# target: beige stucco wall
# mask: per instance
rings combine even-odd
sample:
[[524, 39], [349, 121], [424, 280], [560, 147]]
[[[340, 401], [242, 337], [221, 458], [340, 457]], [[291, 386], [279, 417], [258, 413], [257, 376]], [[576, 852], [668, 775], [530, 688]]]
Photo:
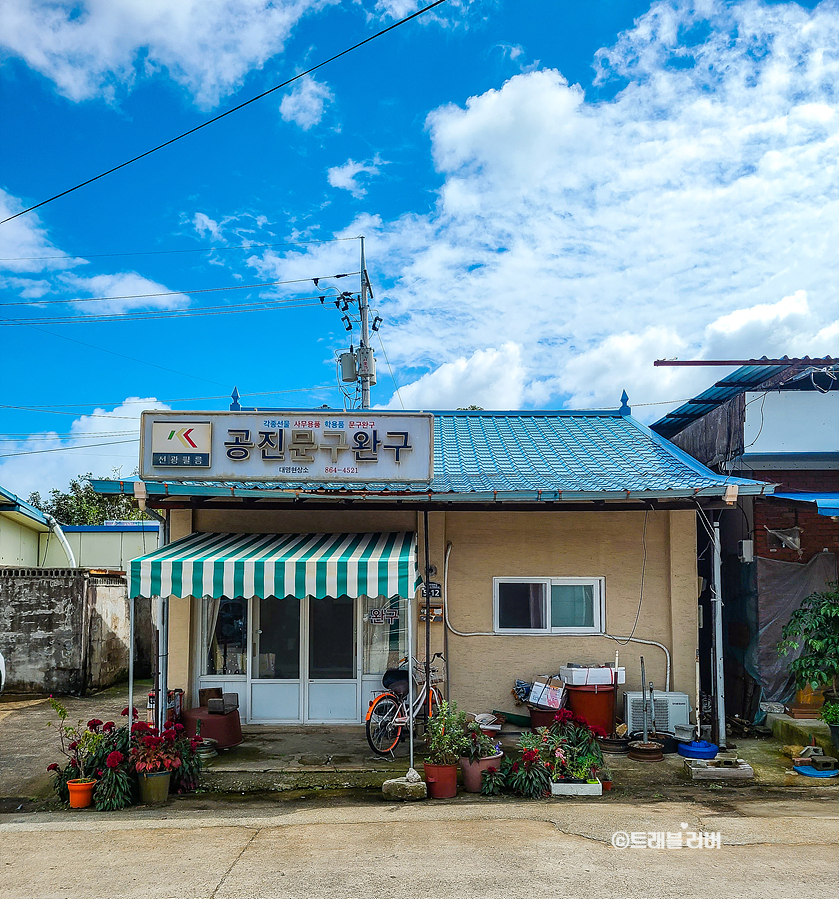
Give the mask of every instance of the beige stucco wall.
[[[607, 632], [624, 637], [631, 632], [641, 593], [644, 512], [430, 512], [429, 513], [429, 556], [438, 573], [432, 578], [442, 583], [447, 545], [451, 544], [448, 586], [450, 625], [462, 632], [490, 632], [493, 624], [493, 576], [605, 577]], [[448, 633], [448, 653], [452, 698], [465, 710], [476, 712], [498, 709], [516, 712], [510, 691], [515, 678], [555, 673], [565, 662], [598, 663], [614, 660], [616, 647], [627, 670], [627, 690], [640, 689], [639, 657], [644, 656], [648, 674], [659, 690], [665, 685], [665, 656], [660, 648], [631, 643], [622, 647], [605, 637], [527, 636], [460, 636]], [[635, 637], [664, 643], [672, 653], [671, 689], [694, 694], [697, 609], [695, 518], [692, 511], [647, 513], [644, 591]], [[417, 530], [420, 568], [424, 573], [422, 513], [360, 511], [242, 511], [202, 510], [172, 512], [171, 540], [177, 539], [193, 531], [258, 533], [351, 532], [386, 530]], [[193, 602], [173, 599], [170, 608], [170, 685], [191, 690], [192, 657], [190, 648], [197, 618]], [[431, 624], [431, 652], [444, 649], [444, 624]], [[425, 658], [425, 626], [417, 624], [417, 657]]]
[[[463, 632], [491, 632], [493, 628], [493, 576], [605, 577], [606, 630], [610, 635], [623, 636], [630, 634], [639, 604], [643, 556], [644, 512], [504, 513], [491, 514], [455, 512], [446, 514], [446, 541], [452, 544], [448, 581], [449, 616], [452, 627]], [[645, 657], [647, 675], [660, 691], [665, 685], [666, 657], [660, 648], [632, 643], [623, 646], [600, 636], [459, 636], [449, 633], [449, 656], [452, 696], [466, 711], [516, 710], [510, 692], [515, 676], [527, 680], [539, 674], [552, 674], [569, 661], [592, 664], [614, 661], [615, 649], [620, 651], [620, 664], [627, 668], [627, 689], [640, 690], [640, 655]], [[664, 643], [672, 653], [671, 688], [694, 696], [697, 608], [694, 512], [650, 512], [647, 519], [644, 591], [635, 637]]]
[[39, 565], [38, 552], [38, 544], [39, 532], [0, 514], [0, 565], [32, 567]]

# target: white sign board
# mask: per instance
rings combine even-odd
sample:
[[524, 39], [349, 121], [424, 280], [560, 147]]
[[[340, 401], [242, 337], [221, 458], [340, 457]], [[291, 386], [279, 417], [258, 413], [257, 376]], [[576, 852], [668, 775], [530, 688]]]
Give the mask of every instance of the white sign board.
[[183, 480], [323, 482], [429, 482], [433, 474], [433, 416], [428, 413], [399, 413], [363, 410], [353, 412], [307, 411], [267, 412], [180, 412], [146, 411], [142, 413], [140, 477], [147, 480]]
[[815, 391], [747, 392], [744, 431], [745, 455], [817, 453], [839, 453], [839, 391], [831, 391], [825, 394]]

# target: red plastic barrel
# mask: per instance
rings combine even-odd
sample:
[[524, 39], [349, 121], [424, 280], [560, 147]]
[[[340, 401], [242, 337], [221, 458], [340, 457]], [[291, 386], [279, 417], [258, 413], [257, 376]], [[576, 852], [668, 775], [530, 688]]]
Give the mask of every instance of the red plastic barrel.
[[575, 686], [566, 684], [567, 698], [567, 706], [574, 714], [585, 718], [590, 725], [598, 726], [604, 730], [607, 735], [611, 733], [613, 725], [613, 706], [616, 688], [614, 685], [585, 685]]

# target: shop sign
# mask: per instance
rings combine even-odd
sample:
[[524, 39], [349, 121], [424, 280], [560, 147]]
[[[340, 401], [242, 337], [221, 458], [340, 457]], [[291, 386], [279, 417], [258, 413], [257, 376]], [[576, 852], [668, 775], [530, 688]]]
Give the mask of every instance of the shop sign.
[[376, 608], [370, 610], [368, 614], [368, 620], [371, 625], [378, 625], [391, 624], [399, 621], [399, 614], [396, 609], [388, 608]]
[[198, 478], [202, 480], [376, 483], [430, 481], [432, 476], [433, 444], [433, 419], [430, 413], [395, 413], [367, 410], [349, 413], [325, 411], [245, 412], [171, 412], [147, 411], [142, 413], [140, 477], [148, 479], [185, 480]]

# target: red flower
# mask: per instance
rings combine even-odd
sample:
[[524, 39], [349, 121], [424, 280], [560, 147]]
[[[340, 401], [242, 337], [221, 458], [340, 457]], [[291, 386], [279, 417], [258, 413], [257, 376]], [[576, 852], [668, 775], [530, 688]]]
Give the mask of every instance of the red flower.
[[113, 750], [106, 758], [106, 766], [110, 769], [117, 768], [121, 764], [124, 759], [123, 754], [117, 750]]
[[101, 727], [103, 723], [101, 720], [95, 718], [88, 721], [87, 726], [88, 729], [94, 732], [98, 731], [99, 727]]
[[104, 772], [103, 771], [102, 769], [97, 769], [97, 776], [101, 778], [102, 777]]
[[498, 769], [494, 766], [491, 766], [485, 769], [486, 773], [493, 775], [497, 773]]
[[595, 737], [605, 738], [607, 735], [606, 731], [601, 727], [597, 725], [589, 725], [590, 729]]
[[47, 771], [53, 772], [54, 771], [59, 771], [59, 765], [55, 763], [52, 763], [47, 767]]
[[68, 748], [71, 751], [75, 751], [78, 747], [79, 744], [78, 741], [73, 741], [69, 743]]
[[[126, 707], [121, 711], [121, 716], [127, 717], [129, 713], [128, 707]], [[136, 707], [133, 707], [133, 718], [136, 719], [140, 716]]]
[[103, 726], [103, 732], [107, 733], [111, 731], [115, 728], [115, 723], [112, 721], [107, 721]]
[[538, 752], [533, 749], [528, 749], [523, 751], [522, 755], [523, 761], [527, 764], [531, 764], [535, 762], [538, 758]]
[[572, 722], [580, 726], [584, 726], [588, 727], [589, 725], [587, 719], [582, 716], [577, 715], [573, 715]]
[[139, 734], [148, 733], [151, 729], [149, 724], [145, 722], [137, 722], [132, 725], [131, 730], [131, 734]]
[[180, 723], [176, 723], [174, 726], [175, 732], [179, 733], [183, 732], [185, 729], [184, 725]]
[[555, 716], [555, 721], [561, 724], [566, 722], [570, 720], [573, 716], [572, 712], [568, 709], [563, 708]]

